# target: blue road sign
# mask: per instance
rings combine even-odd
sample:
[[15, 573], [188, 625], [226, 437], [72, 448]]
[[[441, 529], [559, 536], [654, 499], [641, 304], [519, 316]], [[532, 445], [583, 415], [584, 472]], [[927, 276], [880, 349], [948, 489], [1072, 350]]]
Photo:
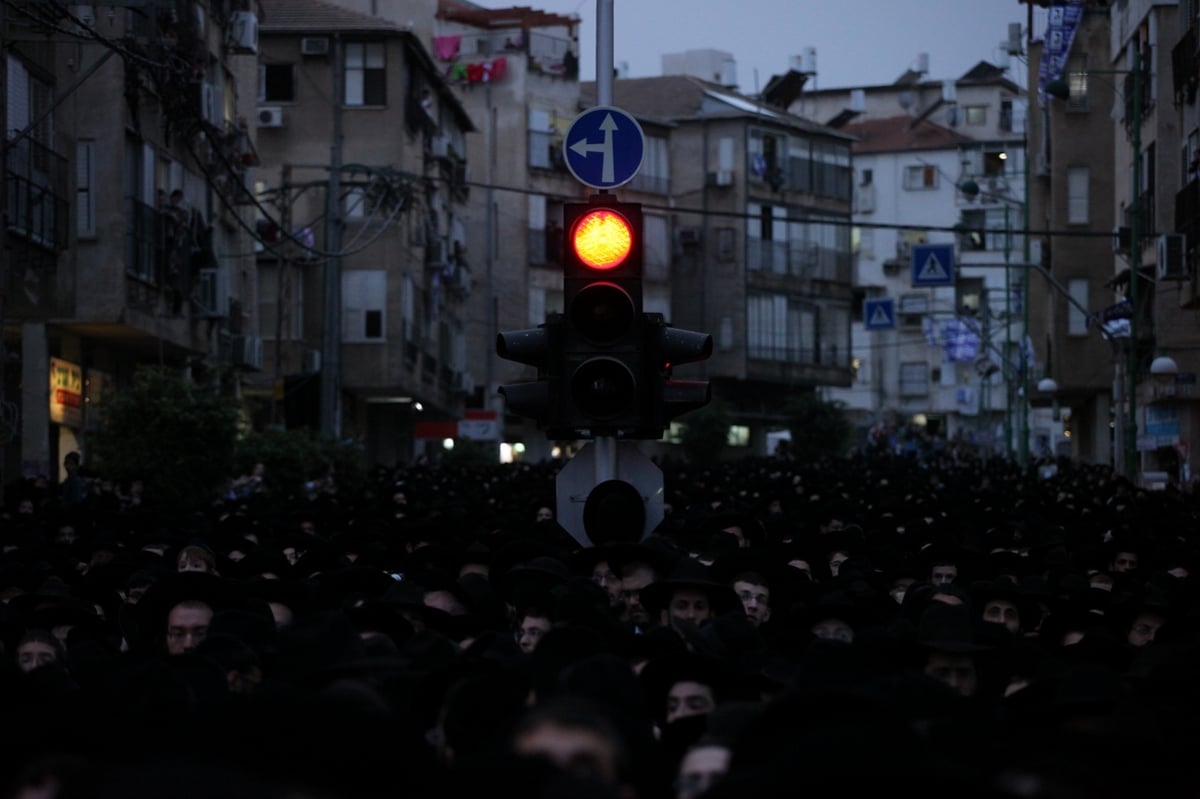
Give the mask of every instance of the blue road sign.
[[596, 189], [611, 189], [625, 184], [636, 175], [643, 161], [645, 149], [645, 136], [638, 122], [626, 112], [618, 108], [606, 106], [598, 106], [583, 112], [573, 121], [563, 141], [563, 151], [567, 168], [582, 183]]
[[912, 246], [912, 286], [940, 286], [953, 285], [955, 281], [954, 244], [921, 244]]
[[868, 330], [894, 329], [896, 325], [895, 306], [893, 298], [881, 298], [879, 299], [865, 299], [863, 306], [864, 327]]

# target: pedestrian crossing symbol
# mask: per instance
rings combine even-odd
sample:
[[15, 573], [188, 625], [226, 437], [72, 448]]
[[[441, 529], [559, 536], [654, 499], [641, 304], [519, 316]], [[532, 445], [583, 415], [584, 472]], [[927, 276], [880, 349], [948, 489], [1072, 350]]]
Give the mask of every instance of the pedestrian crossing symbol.
[[912, 246], [912, 286], [938, 286], [954, 284], [954, 244], [926, 244]]
[[864, 300], [863, 312], [864, 326], [867, 330], [895, 329], [896, 322], [894, 300], [890, 298], [882, 298], [880, 299], [868, 299]]

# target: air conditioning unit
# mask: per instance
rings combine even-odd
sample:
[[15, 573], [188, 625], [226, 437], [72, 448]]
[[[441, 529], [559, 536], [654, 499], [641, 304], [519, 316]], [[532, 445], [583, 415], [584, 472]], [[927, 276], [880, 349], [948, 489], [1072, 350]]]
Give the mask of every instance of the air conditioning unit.
[[302, 371], [305, 373], [315, 373], [320, 371], [321, 367], [321, 351], [317, 349], [308, 349], [303, 352], [302, 359]]
[[1118, 226], [1113, 228], [1112, 235], [1112, 251], [1116, 254], [1123, 254], [1128, 253], [1131, 239], [1131, 232], [1129, 227], [1123, 226]]
[[258, 54], [258, 20], [254, 13], [247, 11], [237, 11], [231, 15], [227, 31], [227, 42], [232, 52], [239, 54]]
[[257, 117], [258, 127], [263, 128], [279, 128], [284, 126], [283, 108], [276, 106], [264, 106], [257, 109]]
[[1182, 234], [1160, 234], [1157, 238], [1157, 260], [1158, 268], [1157, 272], [1159, 280], [1180, 281], [1188, 279], [1186, 252], [1186, 236]]
[[323, 57], [328, 55], [329, 51], [329, 39], [325, 37], [303, 37], [300, 42], [300, 51], [303, 56]]
[[257, 370], [262, 370], [262, 338], [257, 336], [237, 336], [232, 339], [232, 346], [231, 359], [234, 366]]

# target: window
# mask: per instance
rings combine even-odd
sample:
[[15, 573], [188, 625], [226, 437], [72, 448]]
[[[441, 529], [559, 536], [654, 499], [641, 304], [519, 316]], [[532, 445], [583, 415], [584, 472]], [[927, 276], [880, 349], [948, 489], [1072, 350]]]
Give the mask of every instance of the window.
[[750, 446], [750, 427], [742, 425], [731, 425], [728, 429], [726, 442], [728, 446], [735, 447], [746, 447]]
[[724, 351], [731, 351], [734, 347], [734, 319], [730, 316], [726, 315], [719, 318], [718, 330], [716, 340], [716, 345], [719, 350]]
[[528, 166], [535, 168], [550, 169], [553, 164], [553, 157], [552, 153], [555, 131], [553, 126], [550, 112], [543, 109], [530, 109], [528, 113], [528, 129], [529, 141]]
[[780, 206], [761, 205], [753, 203], [748, 206], [747, 235], [749, 248], [747, 268], [751, 270], [759, 270], [786, 274], [788, 269], [788, 246], [787, 209]]
[[725, 227], [716, 229], [717, 247], [717, 260], [723, 262], [730, 262], [736, 260], [736, 233], [733, 228]]
[[906, 362], [900, 364], [900, 395], [904, 397], [921, 396], [927, 396], [929, 392], [929, 368], [926, 362]]
[[295, 98], [294, 64], [260, 64], [258, 72], [258, 102], [293, 102]]
[[1073, 336], [1087, 336], [1087, 324], [1088, 292], [1088, 280], [1083, 278], [1069, 279], [1067, 284], [1068, 294], [1072, 300], [1068, 305], [1067, 334]]
[[1067, 171], [1067, 223], [1072, 224], [1087, 224], [1089, 220], [1088, 210], [1089, 192], [1089, 167], [1070, 167]]
[[386, 87], [385, 46], [383, 42], [352, 43], [345, 44], [344, 62], [345, 70], [345, 85], [344, 106], [382, 106], [386, 104]]
[[748, 331], [748, 354], [750, 358], [784, 362], [814, 363], [816, 358], [817, 318], [816, 308], [791, 301], [784, 295], [761, 294], [748, 296], [746, 308]]
[[929, 309], [929, 295], [923, 294], [905, 294], [900, 297], [898, 306], [899, 322], [902, 327], [921, 327], [922, 319]]
[[748, 148], [750, 164], [750, 175], [760, 181], [766, 181], [773, 186], [782, 185], [785, 178], [783, 169], [786, 146], [784, 137], [759, 130], [751, 132]]
[[[36, 78], [19, 58], [9, 55], [7, 59], [7, 128], [8, 138], [23, 130], [35, 120], [40, 118], [50, 107], [53, 100], [53, 89], [51, 84]], [[30, 138], [44, 148], [50, 148], [53, 142], [53, 115], [51, 114], [33, 130]]]
[[1086, 71], [1087, 59], [1085, 54], [1072, 55], [1068, 60], [1064, 76], [1068, 82], [1069, 94], [1068, 107], [1076, 109], [1086, 109], [1088, 105], [1088, 76]]
[[264, 339], [275, 340], [277, 333], [281, 331], [284, 340], [299, 340], [303, 338], [303, 280], [298, 280], [295, 272], [284, 271], [282, 283], [278, 265], [271, 262], [259, 263], [257, 271], [258, 279], [257, 297], [259, 314], [259, 329]]
[[669, 144], [667, 138], [660, 136], [647, 136], [645, 139], [644, 158], [640, 168], [629, 187], [638, 190], [661, 194], [667, 194], [669, 190]]
[[965, 123], [969, 126], [983, 126], [987, 124], [987, 106], [983, 105], [965, 106]]
[[96, 236], [95, 218], [96, 200], [93, 190], [95, 175], [95, 167], [93, 159], [95, 142], [82, 140], [76, 143], [76, 208], [77, 236], [82, 239]]
[[385, 313], [387, 290], [387, 272], [380, 270], [349, 270], [342, 274], [342, 340], [346, 342], [383, 342], [385, 338]]
[[644, 277], [650, 281], [664, 281], [668, 280], [671, 249], [668, 221], [666, 216], [648, 213], [644, 215], [643, 239]]
[[937, 188], [938, 182], [938, 174], [935, 166], [929, 165], [916, 165], [906, 167], [904, 175], [904, 190], [924, 190]]

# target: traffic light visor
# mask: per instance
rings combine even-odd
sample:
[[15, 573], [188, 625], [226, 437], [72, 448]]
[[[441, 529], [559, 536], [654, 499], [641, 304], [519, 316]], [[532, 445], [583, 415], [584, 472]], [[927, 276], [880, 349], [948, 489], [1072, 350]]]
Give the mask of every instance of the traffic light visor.
[[580, 261], [592, 269], [605, 270], [615, 268], [626, 260], [634, 246], [632, 225], [624, 216], [609, 209], [597, 209], [584, 214], [575, 224], [570, 234], [570, 244]]

